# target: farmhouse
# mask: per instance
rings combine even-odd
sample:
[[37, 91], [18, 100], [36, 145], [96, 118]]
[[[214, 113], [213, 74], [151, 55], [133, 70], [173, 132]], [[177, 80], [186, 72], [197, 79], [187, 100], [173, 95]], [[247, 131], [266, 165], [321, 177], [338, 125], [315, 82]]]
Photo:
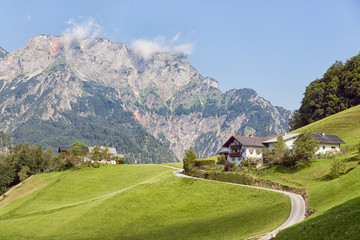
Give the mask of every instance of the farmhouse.
[[[317, 154], [330, 154], [335, 153], [340, 151], [340, 144], [345, 144], [345, 142], [337, 136], [335, 135], [331, 135], [325, 134], [325, 132], [320, 133], [322, 134], [313, 134], [314, 139], [319, 142], [319, 147], [316, 153]], [[283, 138], [285, 142], [285, 145], [290, 149], [291, 149], [295, 141], [299, 134], [300, 133], [295, 133], [297, 134], [289, 134], [283, 135]], [[277, 138], [274, 138], [264, 142], [265, 145], [271, 150], [274, 148], [274, 144], [277, 142]]]
[[[227, 140], [218, 153], [219, 155], [224, 154], [228, 162], [234, 162], [238, 165], [243, 160], [258, 161], [262, 161], [263, 157], [261, 149], [265, 147], [271, 150], [273, 149], [277, 140], [277, 136], [263, 137], [254, 137], [250, 134], [248, 137], [244, 136], [232, 136]], [[340, 144], [344, 144], [345, 142], [335, 135], [327, 135], [324, 133], [319, 134], [313, 134], [313, 136], [319, 143], [319, 148], [315, 154], [324, 154], [335, 153], [340, 151]], [[288, 134], [282, 135], [286, 146], [290, 149], [293, 147], [294, 142], [300, 134], [296, 133], [297, 134]]]
[[227, 157], [227, 161], [232, 162], [236, 162], [237, 165], [243, 160], [249, 159], [252, 160], [262, 160], [262, 153], [261, 149], [267, 146], [262, 143], [273, 138], [276, 136], [264, 137], [254, 137], [250, 134], [249, 137], [243, 136], [233, 136], [228, 139], [222, 147], [222, 151], [217, 153], [223, 154]]

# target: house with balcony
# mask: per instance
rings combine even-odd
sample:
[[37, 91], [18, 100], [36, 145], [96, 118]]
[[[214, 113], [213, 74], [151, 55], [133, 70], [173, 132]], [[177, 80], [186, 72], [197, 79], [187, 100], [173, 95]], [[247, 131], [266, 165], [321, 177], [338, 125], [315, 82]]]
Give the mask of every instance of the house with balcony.
[[242, 160], [259, 161], [263, 159], [261, 148], [268, 147], [262, 143], [266, 141], [272, 139], [277, 136], [261, 137], [254, 137], [250, 134], [248, 137], [244, 136], [231, 136], [225, 143], [222, 147], [222, 151], [217, 154], [225, 154], [227, 161], [235, 163], [239, 165]]

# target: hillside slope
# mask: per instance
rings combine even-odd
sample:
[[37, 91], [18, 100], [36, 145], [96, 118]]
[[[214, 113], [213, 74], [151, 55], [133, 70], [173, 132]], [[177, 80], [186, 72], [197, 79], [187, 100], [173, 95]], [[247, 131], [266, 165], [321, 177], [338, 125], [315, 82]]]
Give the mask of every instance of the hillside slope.
[[[266, 174], [262, 177], [289, 185], [299, 187], [304, 187], [308, 189], [310, 194], [310, 206], [318, 211], [315, 214], [301, 223], [280, 232], [276, 239], [359, 239], [360, 217], [360, 167], [358, 161], [357, 152], [354, 151], [348, 154], [336, 156], [345, 162], [347, 170], [346, 174], [337, 179], [330, 180], [327, 176], [331, 168], [331, 164], [334, 159], [316, 159], [314, 163], [309, 167], [296, 171], [278, 166], [266, 169]], [[360, 138], [360, 106], [354, 107], [298, 129], [294, 132], [312, 131], [318, 133], [322, 131], [331, 134], [336, 134], [346, 142], [348, 146], [352, 146], [358, 143]]]
[[282, 194], [226, 184], [176, 177], [171, 169], [156, 165], [120, 165], [102, 167], [98, 169], [87, 168], [71, 171], [46, 173], [37, 176], [46, 181], [46, 185], [40, 189], [24, 197], [18, 199], [0, 209], [0, 239], [22, 239], [26, 238], [59, 239], [161, 239], [241, 239], [269, 231], [275, 228], [285, 221], [290, 211], [290, 200]]
[[293, 133], [302, 133], [300, 132], [310, 131], [315, 133], [319, 133], [324, 132], [330, 134], [334, 134], [338, 136], [346, 142], [346, 145], [350, 146], [359, 143], [360, 139], [360, 105], [346, 110], [323, 119], [311, 124], [307, 125], [292, 132]]
[[159, 162], [174, 161], [175, 157], [182, 159], [184, 152], [193, 145], [199, 157], [206, 157], [214, 154], [228, 137], [238, 132], [243, 135], [251, 133], [260, 136], [280, 134], [288, 130], [288, 119], [291, 112], [280, 107], [273, 107], [269, 101], [262, 98], [252, 89], [231, 90], [224, 93], [219, 90], [218, 83], [212, 78], [204, 77], [191, 66], [186, 55], [176, 52], [158, 52], [146, 57], [142, 56], [136, 49], [105, 39], [68, 40], [62, 37], [39, 35], [29, 40], [25, 46], [0, 58], [0, 128], [12, 137], [15, 144], [28, 141], [32, 144], [43, 144], [44, 148], [51, 146], [55, 149], [60, 145], [71, 144], [75, 139], [90, 144], [112, 145], [125, 154], [129, 162], [149, 162], [156, 155]]

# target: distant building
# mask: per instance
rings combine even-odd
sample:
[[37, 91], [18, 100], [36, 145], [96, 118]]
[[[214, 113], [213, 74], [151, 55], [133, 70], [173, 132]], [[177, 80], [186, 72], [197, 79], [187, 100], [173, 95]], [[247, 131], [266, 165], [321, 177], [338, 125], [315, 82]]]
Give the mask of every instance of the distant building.
[[[118, 154], [115, 148], [111, 147], [100, 146], [100, 149], [108, 149], [108, 154], [112, 155], [110, 160], [103, 159], [99, 161], [99, 163], [106, 164], [118, 164], [121, 162], [116, 160], [117, 159], [124, 159], [124, 155], [122, 154]], [[88, 156], [84, 157], [84, 162], [85, 162], [89, 161], [94, 162], [94, 161], [90, 159], [90, 155], [92, 152], [94, 148], [95, 147], [85, 147], [81, 146], [81, 149], [86, 152]], [[74, 146], [59, 146], [59, 150], [58, 151], [59, 153], [63, 152], [67, 153], [69, 150], [74, 148]]]

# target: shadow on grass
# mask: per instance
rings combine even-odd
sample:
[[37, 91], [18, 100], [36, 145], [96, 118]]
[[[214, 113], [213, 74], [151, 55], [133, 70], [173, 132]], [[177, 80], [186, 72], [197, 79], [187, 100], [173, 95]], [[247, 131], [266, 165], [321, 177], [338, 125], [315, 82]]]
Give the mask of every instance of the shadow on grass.
[[[205, 239], [241, 239], [253, 236], [273, 229], [266, 229], [269, 223], [264, 220], [264, 224], [253, 227], [259, 220], [255, 219], [250, 220], [246, 225], [243, 221], [245, 217], [254, 214], [250, 209], [242, 211], [222, 216], [209, 219], [194, 220], [168, 225], [161, 227], [150, 227], [140, 233], [133, 232], [131, 235], [125, 234], [119, 234], [115, 239], [140, 240], [145, 239], [149, 240], [156, 239]], [[196, 216], [197, 212], [193, 212], [194, 216]]]
[[280, 232], [276, 239], [319, 239], [317, 240], [326, 239], [359, 239], [360, 219], [360, 197], [352, 199], [330, 209], [319, 216], [315, 216], [293, 227], [284, 230]]
[[324, 181], [326, 182], [337, 179], [338, 178], [347, 174], [353, 170], [356, 169], [357, 166], [353, 167], [346, 169], [344, 173], [343, 173], [339, 176], [335, 178], [333, 178], [330, 174], [330, 173], [327, 174], [321, 177], [314, 179], [317, 181]]
[[359, 158], [357, 156], [354, 156], [346, 158], [345, 157], [344, 162], [350, 162], [359, 161]]
[[274, 171], [274, 172], [279, 173], [285, 173], [292, 174], [297, 172], [302, 169], [301, 168], [297, 168], [293, 166], [289, 167], [280, 165], [277, 165], [273, 167]]

